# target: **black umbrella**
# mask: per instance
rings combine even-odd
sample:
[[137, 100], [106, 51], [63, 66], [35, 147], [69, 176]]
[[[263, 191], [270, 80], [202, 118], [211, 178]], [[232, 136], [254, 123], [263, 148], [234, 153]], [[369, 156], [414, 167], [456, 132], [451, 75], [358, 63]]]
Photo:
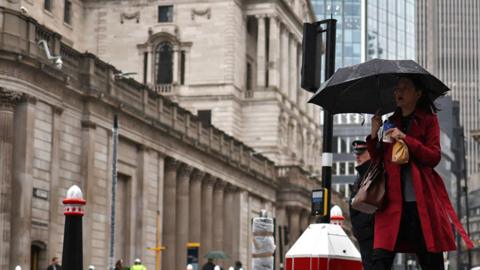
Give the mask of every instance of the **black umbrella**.
[[225, 252], [217, 250], [213, 250], [215, 251], [209, 251], [204, 257], [204, 258], [209, 259], [227, 259], [229, 258], [227, 254]]
[[320, 88], [309, 101], [309, 102], [320, 106], [334, 114], [343, 113], [368, 113], [373, 114], [379, 110], [383, 114], [391, 112], [395, 110], [396, 106], [393, 94], [393, 90], [397, 83], [400, 76], [406, 76], [411, 78], [421, 85], [422, 89], [427, 92], [433, 100], [450, 90], [446, 85], [415, 62], [411, 60], [390, 60], [374, 59], [361, 64], [338, 69], [331, 78], [322, 84]]

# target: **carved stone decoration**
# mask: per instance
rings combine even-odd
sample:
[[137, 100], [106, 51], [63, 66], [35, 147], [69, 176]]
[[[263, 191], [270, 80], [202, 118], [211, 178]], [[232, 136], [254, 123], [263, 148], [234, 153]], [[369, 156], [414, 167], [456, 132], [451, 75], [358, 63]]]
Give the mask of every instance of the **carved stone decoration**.
[[136, 19], [136, 23], [138, 24], [140, 19], [140, 13], [138, 10], [137, 12], [131, 13], [121, 13], [120, 18], [121, 19], [120, 21], [122, 25], [124, 22], [124, 20], [129, 20]]
[[181, 178], [189, 179], [190, 176], [194, 169], [192, 166], [185, 164], [181, 164], [180, 168], [178, 170], [178, 177]]
[[191, 18], [193, 22], [195, 20], [195, 16], [206, 16], [206, 17], [209, 21], [211, 17], [211, 9], [209, 8], [207, 8], [203, 10], [192, 9], [191, 12]]
[[24, 94], [20, 92], [13, 91], [7, 90], [4, 88], [0, 87], [0, 110], [9, 109], [9, 110], [13, 110], [14, 109], [16, 104], [24, 97]]

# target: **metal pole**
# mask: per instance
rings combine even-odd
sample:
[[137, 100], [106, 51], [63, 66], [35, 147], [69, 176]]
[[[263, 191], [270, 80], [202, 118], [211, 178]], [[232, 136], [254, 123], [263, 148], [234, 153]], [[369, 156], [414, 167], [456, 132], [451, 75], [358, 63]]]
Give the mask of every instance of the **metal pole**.
[[115, 240], [115, 215], [116, 195], [117, 173], [117, 155], [118, 133], [118, 117], [116, 114], [114, 117], [114, 123], [112, 131], [113, 149], [112, 164], [112, 189], [111, 210], [110, 233], [110, 242], [109, 263], [109, 269], [114, 270], [114, 266]]
[[[331, 195], [331, 189], [332, 167], [333, 159], [332, 148], [333, 126], [333, 115], [329, 111], [325, 110], [324, 113], [323, 140], [322, 169], [322, 182], [323, 188], [325, 188], [327, 192], [327, 213], [322, 219], [322, 223], [330, 223]], [[326, 64], [325, 69], [325, 80], [327, 80], [335, 73], [335, 60], [336, 30], [336, 19], [328, 19], [328, 20], [321, 21], [327, 24], [326, 35], [326, 43], [325, 60]]]
[[[160, 216], [160, 210], [157, 210], [157, 218], [156, 223], [157, 227], [156, 232], [156, 246], [158, 249], [161, 245], [160, 241], [161, 241], [160, 229], [159, 231], [161, 221]], [[156, 270], [160, 270], [161, 261], [160, 255], [160, 251], [157, 251], [156, 254]]]

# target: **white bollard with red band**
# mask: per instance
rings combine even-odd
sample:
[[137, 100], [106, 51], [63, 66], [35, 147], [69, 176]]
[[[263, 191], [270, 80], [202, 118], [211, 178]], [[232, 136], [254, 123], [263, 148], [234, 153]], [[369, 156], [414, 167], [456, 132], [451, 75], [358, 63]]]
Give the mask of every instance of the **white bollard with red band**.
[[345, 220], [343, 213], [340, 207], [336, 205], [334, 206], [333, 206], [330, 212], [330, 223], [342, 226]]
[[360, 254], [352, 242], [341, 227], [335, 224], [322, 224], [310, 224], [309, 226], [287, 253], [285, 261], [285, 270], [363, 270]]

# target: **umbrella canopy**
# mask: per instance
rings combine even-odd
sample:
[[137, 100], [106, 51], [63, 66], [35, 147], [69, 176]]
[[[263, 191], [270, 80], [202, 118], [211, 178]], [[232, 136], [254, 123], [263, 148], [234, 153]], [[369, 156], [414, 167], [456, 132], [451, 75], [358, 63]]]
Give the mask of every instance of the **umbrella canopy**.
[[396, 108], [393, 92], [400, 76], [410, 77], [420, 84], [423, 90], [427, 92], [433, 100], [450, 90], [446, 85], [415, 62], [411, 60], [390, 60], [374, 59], [364, 63], [356, 65], [338, 69], [330, 79], [323, 83], [320, 88], [309, 101], [309, 102], [320, 106], [334, 114], [341, 113], [368, 113], [373, 114], [379, 110], [383, 114], [394, 111]]
[[225, 252], [221, 251], [209, 251], [204, 257], [204, 258], [209, 259], [226, 259], [230, 258], [228, 256]]

